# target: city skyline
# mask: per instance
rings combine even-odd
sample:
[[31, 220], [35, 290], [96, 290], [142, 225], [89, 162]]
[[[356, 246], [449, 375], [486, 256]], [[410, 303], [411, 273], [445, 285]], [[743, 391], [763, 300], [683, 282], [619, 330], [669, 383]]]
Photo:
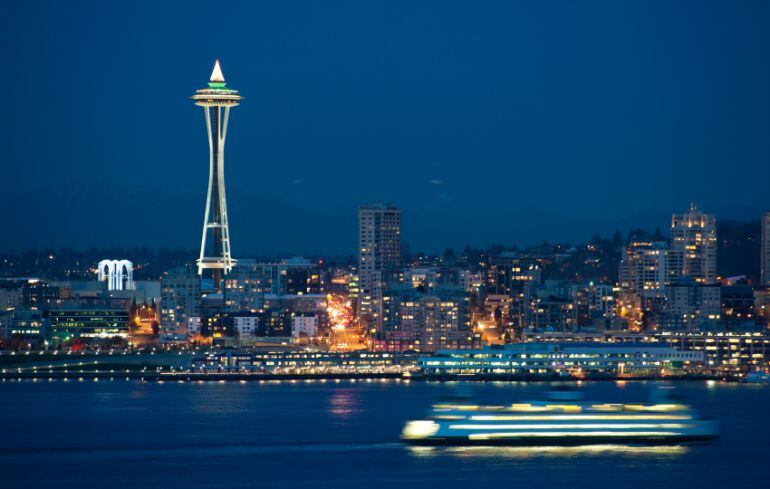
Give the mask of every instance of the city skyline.
[[[9, 149], [7, 175], [0, 188], [8, 197], [0, 208], [22, 232], [0, 241], [1, 249], [23, 249], [38, 243], [76, 246], [126, 244], [175, 247], [189, 242], [202, 209], [205, 169], [200, 156], [205, 147], [185, 99], [205, 65], [221, 57], [251, 97], [248, 109], [240, 110], [229, 150], [241, 178], [228, 186], [234, 239], [245, 252], [349, 253], [355, 249], [355, 208], [366, 201], [392, 202], [405, 211], [404, 229], [413, 248], [435, 251], [451, 246], [586, 240], [592, 234], [648, 226], [692, 201], [724, 218], [756, 219], [766, 209], [760, 184], [768, 178], [770, 154], [762, 136], [770, 130], [770, 101], [763, 87], [770, 84], [770, 75], [759, 62], [769, 13], [765, 6], [739, 9], [683, 2], [666, 13], [680, 19], [697, 8], [698, 22], [677, 24], [677, 30], [656, 24], [661, 7], [616, 6], [625, 15], [619, 23], [611, 7], [598, 4], [570, 19], [535, 6], [492, 6], [491, 11], [509, 22], [493, 21], [485, 31], [478, 16], [467, 17], [457, 4], [441, 4], [441, 17], [425, 6], [389, 14], [388, 7], [310, 8], [305, 14], [245, 5], [243, 19], [255, 19], [261, 30], [242, 20], [214, 29], [218, 43], [191, 37], [192, 29], [170, 38], [160, 25], [174, 13], [166, 6], [153, 7], [153, 19], [128, 51], [91, 19], [114, 18], [108, 5], [94, 9], [88, 24], [55, 6], [40, 15], [17, 3], [12, 9], [15, 21], [5, 36], [24, 40], [44, 28], [59, 35], [56, 45], [45, 37], [22, 43], [3, 67], [18, 81], [11, 109], [24, 100], [17, 123], [3, 122], [2, 140]], [[124, 101], [69, 111], [68, 95], [56, 90], [72, 72], [89, 73], [78, 82], [96, 99], [120, 92]], [[87, 223], [78, 234], [64, 232], [73, 222], [52, 217], [62, 207]], [[26, 225], [18, 207], [22, 204], [49, 225]], [[150, 8], [144, 3], [135, 13], [112, 20], [135, 36], [127, 23]], [[303, 28], [293, 37], [274, 28], [290, 18]], [[148, 151], [138, 152], [125, 142], [138, 139], [141, 127]], [[175, 217], [161, 223], [149, 218], [159, 206]], [[527, 21], [539, 21], [558, 34], [546, 38]], [[375, 33], [369, 35], [351, 20], [369, 18]], [[400, 34], [384, 45], [377, 40], [391, 26]], [[336, 36], [309, 19], [311, 13], [326, 20]], [[723, 18], [733, 19], [745, 34], [739, 35]], [[86, 43], [90, 36], [104, 36], [106, 44]], [[36, 145], [29, 138], [43, 136], [52, 144]], [[157, 118], [145, 118], [150, 103]], [[204, 20], [191, 12], [191, 24]], [[319, 57], [328, 48], [335, 57]]]
[[355, 0], [270, 2], [37, 0], [6, 0], [0, 37], [6, 55], [0, 68], [8, 93], [0, 126], [3, 168], [0, 188], [0, 404], [0, 481], [10, 489], [119, 487], [459, 488], [523, 484], [529, 489], [574, 487], [743, 486], [763, 481], [770, 398], [770, 85], [770, 3], [721, 0], [552, 2]]

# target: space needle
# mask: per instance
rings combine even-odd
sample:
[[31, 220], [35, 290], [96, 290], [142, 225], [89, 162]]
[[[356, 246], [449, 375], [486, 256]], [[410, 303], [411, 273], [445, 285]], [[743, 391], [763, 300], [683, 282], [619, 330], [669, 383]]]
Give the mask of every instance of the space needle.
[[196, 91], [192, 98], [195, 104], [204, 108], [210, 151], [210, 170], [200, 255], [197, 261], [198, 274], [202, 276], [204, 270], [211, 269], [215, 288], [220, 289], [222, 277], [231, 271], [236, 262], [232, 257], [227, 212], [224, 173], [224, 149], [230, 109], [238, 105], [242, 98], [237, 91], [227, 87], [220, 65], [220, 61], [216, 59], [208, 87]]

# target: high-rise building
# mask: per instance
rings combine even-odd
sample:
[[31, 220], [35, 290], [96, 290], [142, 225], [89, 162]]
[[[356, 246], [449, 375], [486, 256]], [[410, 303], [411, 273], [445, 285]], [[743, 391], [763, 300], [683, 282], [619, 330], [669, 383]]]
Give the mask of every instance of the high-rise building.
[[683, 255], [681, 251], [672, 249], [664, 242], [634, 241], [622, 250], [622, 257], [619, 268], [618, 314], [630, 322], [629, 327], [634, 330], [655, 326], [663, 311], [666, 299], [666, 286], [682, 278], [683, 268]]
[[400, 211], [392, 205], [374, 204], [359, 207], [359, 261], [358, 265], [359, 289], [359, 297], [358, 314], [361, 321], [376, 328], [380, 327], [382, 323], [382, 293], [387, 283], [391, 282], [400, 266], [400, 253], [401, 249], [400, 232]]
[[682, 253], [667, 248], [666, 242], [646, 242], [634, 241], [622, 250], [622, 256], [619, 271], [619, 279], [622, 292], [636, 295], [641, 298], [660, 297], [665, 296], [665, 285], [681, 278], [682, 272]]
[[716, 216], [712, 214], [707, 214], [699, 210], [693, 203], [690, 210], [682, 214], [676, 214], [672, 215], [671, 236], [671, 248], [682, 253], [682, 276], [691, 277], [697, 284], [711, 284], [716, 283], [717, 271], [717, 233]]
[[160, 325], [161, 340], [166, 341], [181, 341], [187, 339], [188, 333], [189, 318], [201, 318], [201, 280], [191, 269], [181, 267], [165, 272], [161, 278]]
[[766, 212], [762, 217], [761, 240], [761, 285], [764, 287], [770, 287], [770, 212]]
[[[198, 274], [202, 275], [204, 269], [211, 269], [215, 288], [220, 289], [222, 276], [230, 272], [236, 261], [232, 257], [227, 212], [224, 173], [224, 149], [230, 109], [238, 105], [242, 98], [237, 91], [226, 87], [225, 81], [218, 59], [212, 71], [208, 88], [198, 90], [192, 97], [196, 105], [204, 108], [210, 151], [210, 172], [200, 254], [198, 263]], [[211, 245], [210, 252], [206, 252], [209, 231], [211, 235]]]

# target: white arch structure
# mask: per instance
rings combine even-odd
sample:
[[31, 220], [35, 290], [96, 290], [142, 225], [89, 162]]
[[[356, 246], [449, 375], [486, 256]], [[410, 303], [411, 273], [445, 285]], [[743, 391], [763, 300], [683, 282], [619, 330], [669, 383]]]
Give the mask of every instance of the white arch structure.
[[133, 279], [133, 265], [131, 261], [127, 260], [101, 260], [98, 265], [98, 281], [107, 281], [108, 290], [135, 290], [135, 285]]

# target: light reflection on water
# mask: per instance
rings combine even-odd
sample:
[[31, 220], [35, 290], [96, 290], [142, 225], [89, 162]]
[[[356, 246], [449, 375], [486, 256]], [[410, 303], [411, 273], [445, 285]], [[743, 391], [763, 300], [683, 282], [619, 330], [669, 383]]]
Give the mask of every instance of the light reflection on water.
[[420, 458], [427, 458], [447, 455], [465, 458], [479, 457], [484, 458], [522, 458], [545, 457], [567, 457], [601, 455], [638, 456], [669, 456], [673, 457], [682, 455], [688, 451], [688, 447], [680, 445], [642, 446], [608, 444], [606, 445], [594, 445], [559, 447], [552, 446], [490, 447], [479, 446], [475, 447], [409, 447], [410, 454]]
[[329, 399], [330, 406], [328, 411], [334, 416], [346, 418], [351, 416], [361, 411], [360, 400], [356, 392], [351, 389], [338, 389], [333, 391]]

